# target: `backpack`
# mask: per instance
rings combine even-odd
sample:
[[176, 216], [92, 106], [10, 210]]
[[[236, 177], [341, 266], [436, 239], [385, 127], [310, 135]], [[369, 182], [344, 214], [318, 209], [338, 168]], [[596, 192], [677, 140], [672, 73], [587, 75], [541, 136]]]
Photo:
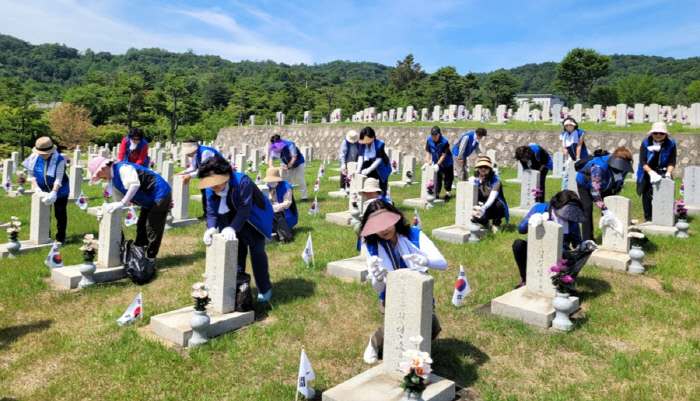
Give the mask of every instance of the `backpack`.
[[235, 310], [239, 312], [245, 312], [249, 311], [253, 309], [253, 299], [251, 287], [250, 288], [251, 277], [249, 274], [242, 272], [238, 272], [237, 276]]
[[582, 158], [575, 162], [574, 167], [575, 171], [580, 171], [584, 168], [586, 164], [597, 157], [599, 157], [606, 156], [610, 154], [607, 150], [599, 149], [598, 149], [593, 152], [593, 155], [590, 155], [586, 157]]

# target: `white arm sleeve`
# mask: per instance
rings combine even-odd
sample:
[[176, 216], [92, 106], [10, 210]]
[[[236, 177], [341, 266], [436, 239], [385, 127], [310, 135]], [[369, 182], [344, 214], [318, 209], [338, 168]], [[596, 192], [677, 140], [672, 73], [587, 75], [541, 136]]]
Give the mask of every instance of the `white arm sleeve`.
[[368, 168], [368, 169], [370, 172], [375, 170], [382, 161], [382, 159], [381, 158], [377, 158]]
[[426, 253], [428, 258], [428, 267], [432, 269], [439, 270], [447, 270], [447, 261], [431, 240], [421, 231], [419, 239], [420, 250]]
[[484, 209], [488, 209], [495, 201], [499, 193], [500, 192], [496, 191], [492, 190], [485, 204], [483, 205]]

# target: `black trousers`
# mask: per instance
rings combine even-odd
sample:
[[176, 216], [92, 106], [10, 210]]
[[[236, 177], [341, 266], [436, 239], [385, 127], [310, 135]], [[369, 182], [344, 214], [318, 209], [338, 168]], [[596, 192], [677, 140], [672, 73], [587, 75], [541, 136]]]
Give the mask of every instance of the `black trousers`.
[[[67, 210], [68, 195], [64, 196], [66, 197], [57, 198], [53, 205], [54, 211], [54, 215], [56, 219], [56, 236], [54, 240], [63, 244], [65, 244], [66, 233], [67, 225]], [[51, 236], [51, 231], [49, 226], [49, 236]]]
[[546, 189], [546, 178], [549, 171], [550, 170], [545, 167], [540, 171], [540, 175], [539, 186], [542, 192], [541, 196], [535, 198], [535, 202], [538, 203], [545, 203]]
[[202, 190], [201, 191], [202, 206], [203, 212], [203, 216], [206, 220], [207, 212], [207, 204], [206, 189]]
[[477, 219], [478, 223], [485, 227], [488, 225], [488, 220], [493, 220], [493, 224], [496, 226], [500, 226], [504, 217], [505, 219], [505, 206], [500, 199], [496, 199], [492, 205], [485, 211], [485, 215]]
[[454, 166], [444, 167], [440, 166], [437, 176], [436, 189], [436, 194], [439, 196], [442, 188], [443, 180], [445, 185], [445, 191], [450, 193], [454, 180]]
[[518, 267], [521, 278], [521, 281], [526, 281], [527, 257], [527, 246], [528, 244], [526, 240], [516, 239], [512, 245], [513, 256]]
[[149, 258], [155, 258], [159, 251], [164, 233], [166, 221], [172, 196], [170, 193], [166, 197], [157, 202], [149, 208], [141, 208], [137, 224], [137, 232], [135, 244], [141, 246], [146, 246], [146, 256]]
[[584, 213], [587, 220], [581, 223], [582, 229], [582, 238], [584, 241], [589, 240], [594, 240], [593, 233], [594, 233], [593, 222], [593, 201], [592, 197], [588, 188], [581, 184], [577, 184], [578, 193], [582, 204]]

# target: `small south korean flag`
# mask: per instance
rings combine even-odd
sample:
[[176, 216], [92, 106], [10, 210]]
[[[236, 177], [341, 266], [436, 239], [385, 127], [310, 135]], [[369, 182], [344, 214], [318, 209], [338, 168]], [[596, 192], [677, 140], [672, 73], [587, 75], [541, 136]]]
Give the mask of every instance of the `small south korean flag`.
[[316, 216], [318, 214], [319, 208], [317, 197], [317, 195], [316, 195], [313, 202], [312, 203], [310, 209], [309, 214], [312, 215]]
[[76, 201], [77, 206], [82, 210], [86, 210], [88, 206], [88, 200], [84, 194], [84, 193], [81, 189], [81, 192], [77, 200]]
[[309, 260], [311, 259], [313, 263], [314, 254], [313, 251], [312, 239], [311, 234], [309, 234], [306, 245], [302, 253], [301, 254], [302, 259], [304, 260], [307, 265], [308, 268], [309, 265]]
[[306, 399], [310, 399], [314, 398], [315, 394], [315, 390], [308, 386], [308, 382], [316, 378], [313, 369], [303, 348], [301, 352], [301, 357], [298, 376], [297, 392], [302, 394]]
[[453, 296], [452, 302], [456, 307], [460, 307], [464, 299], [470, 292], [470, 287], [468, 282], [466, 276], [464, 269], [462, 265], [460, 265], [460, 270], [456, 284]]
[[318, 177], [315, 181], [314, 190], [316, 192], [318, 192], [320, 188], [320, 181]]
[[3, 188], [8, 192], [12, 190], [11, 180], [10, 182], [9, 178], [5, 184], [4, 184]]
[[142, 293], [139, 293], [137, 296], [122, 316], [117, 321], [120, 326], [133, 322], [137, 317], [142, 319]]
[[256, 185], [260, 185], [262, 182], [262, 176], [260, 172], [259, 171], [256, 177], [255, 183]]
[[127, 226], [131, 226], [137, 223], [138, 219], [138, 217], [132, 204], [127, 211], [127, 212], [125, 216], [125, 225]]
[[52, 269], [57, 268], [64, 267], [62, 257], [59, 250], [59, 243], [55, 242], [53, 245], [46, 259], [45, 260], [45, 264]]
[[417, 209], [416, 207], [414, 210], [413, 227], [421, 228], [422, 224], [422, 222], [418, 214]]

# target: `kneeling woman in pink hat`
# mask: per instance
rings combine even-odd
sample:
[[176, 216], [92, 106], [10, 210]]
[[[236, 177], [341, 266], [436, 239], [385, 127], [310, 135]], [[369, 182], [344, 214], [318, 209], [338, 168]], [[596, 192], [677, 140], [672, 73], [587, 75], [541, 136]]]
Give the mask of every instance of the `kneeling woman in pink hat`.
[[[441, 253], [430, 239], [416, 227], [411, 227], [400, 211], [393, 205], [383, 200], [376, 200], [368, 205], [363, 217], [360, 230], [365, 242], [363, 246], [369, 255], [367, 259], [368, 270], [372, 279], [373, 288], [379, 293], [379, 310], [384, 315], [386, 281], [388, 272], [405, 268], [409, 268], [425, 272], [429, 268], [439, 270], [446, 270], [447, 262]], [[365, 363], [374, 363], [381, 356], [384, 338], [384, 321], [381, 326], [371, 337], [364, 354]], [[432, 339], [436, 338], [441, 330], [440, 324], [435, 314], [432, 315]]]
[[119, 201], [107, 204], [106, 208], [107, 212], [111, 212], [127, 205], [131, 202], [141, 207], [137, 225], [137, 233], [135, 244], [139, 246], [146, 246], [146, 255], [153, 264], [159, 251], [171, 200], [171, 187], [161, 176], [148, 169], [129, 162], [117, 162], [101, 157], [95, 157], [89, 162], [88, 169], [92, 176], [90, 185], [105, 179], [109, 181], [106, 191]]

